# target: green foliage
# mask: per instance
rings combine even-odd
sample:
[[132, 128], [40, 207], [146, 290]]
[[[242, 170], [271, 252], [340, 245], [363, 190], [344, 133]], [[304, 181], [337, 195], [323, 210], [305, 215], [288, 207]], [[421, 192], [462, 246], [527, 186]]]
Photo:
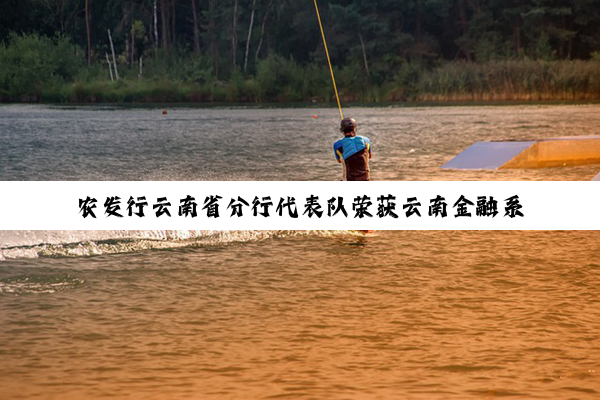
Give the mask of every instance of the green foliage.
[[146, 38], [146, 30], [144, 25], [142, 21], [138, 20], [135, 20], [132, 25], [131, 30], [131, 32], [135, 38], [136, 39], [141, 40]]
[[[89, 33], [84, 2], [77, 0], [5, 0], [0, 17], [0, 96], [1, 100], [52, 101], [146, 101], [151, 98], [172, 101], [334, 101], [325, 53], [312, 2], [288, 0], [183, 1], [158, 2], [156, 28], [153, 1], [109, 0], [89, 1]], [[565, 83], [590, 93], [596, 81], [593, 72], [571, 74], [568, 64], [560, 64], [560, 60], [597, 60], [600, 49], [600, 0], [494, 0], [480, 1], [458, 0], [330, 0], [318, 2], [342, 101], [418, 100], [430, 95], [480, 97], [487, 91], [490, 97], [505, 96], [576, 96], [574, 89], [565, 89]], [[121, 83], [107, 83], [110, 77], [105, 54], [111, 54], [106, 29], [112, 32]], [[83, 64], [87, 54], [88, 32], [91, 43], [91, 67]], [[140, 56], [143, 61], [143, 74], [138, 77]]]
[[395, 101], [412, 101], [416, 100], [419, 93], [418, 90], [419, 90], [418, 86], [421, 79], [421, 75], [423, 74], [423, 65], [418, 62], [404, 62], [397, 70], [392, 79], [392, 84], [387, 89], [389, 99]]
[[41, 98], [43, 87], [58, 88], [60, 84], [73, 79], [83, 65], [83, 52], [75, 46], [74, 47], [66, 37], [58, 36], [53, 39], [35, 34], [16, 35], [12, 33], [9, 44], [0, 46], [0, 89], [9, 96], [15, 97], [22, 96], [33, 98]]
[[305, 88], [304, 81], [305, 77], [302, 70], [294, 60], [285, 58], [278, 55], [270, 55], [266, 59], [259, 61], [257, 66], [256, 79], [259, 89], [259, 101], [299, 101], [303, 94]]
[[[457, 0], [330, 0], [319, 2], [333, 63], [338, 68], [342, 69], [366, 58], [372, 84], [378, 85], [405, 61], [465, 60], [480, 62], [495, 60], [524, 58], [545, 60], [560, 59], [589, 59], [592, 52], [600, 50], [600, 0], [497, 0], [479, 1]], [[248, 71], [256, 71], [257, 63], [269, 54], [277, 54], [286, 59], [292, 59], [302, 67], [315, 63], [323, 67], [325, 59], [314, 10], [310, 1], [278, 0], [193, 1], [173, 0], [165, 8], [158, 7], [156, 35], [154, 27], [153, 0], [101, 0], [89, 2], [91, 53], [94, 62], [103, 62], [104, 54], [109, 51], [106, 30], [111, 29], [118, 60], [130, 62], [143, 53], [148, 60], [158, 52], [157, 62], [172, 63], [166, 54], [176, 54], [178, 59], [187, 59], [194, 50], [195, 32], [199, 38], [197, 54], [207, 59], [204, 69], [209, 68], [216, 79], [229, 79], [235, 67], [243, 65], [248, 44]], [[0, 43], [12, 42], [10, 32], [45, 35], [61, 32], [82, 48], [87, 48], [87, 37], [85, 3], [79, 0], [5, 0], [0, 15]], [[170, 69], [162, 68], [162, 79], [173, 79]]]

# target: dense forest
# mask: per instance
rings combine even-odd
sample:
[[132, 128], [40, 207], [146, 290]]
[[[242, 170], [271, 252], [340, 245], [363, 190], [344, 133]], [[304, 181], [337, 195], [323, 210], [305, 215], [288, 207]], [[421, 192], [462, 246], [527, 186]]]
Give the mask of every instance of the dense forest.
[[[3, 0], [3, 10], [0, 16], [0, 99], [7, 101], [54, 101], [58, 102], [133, 101], [331, 101], [332, 91], [313, 0]], [[399, 101], [563, 100], [600, 99], [600, 0], [320, 0], [319, 5], [338, 84], [345, 101]]]

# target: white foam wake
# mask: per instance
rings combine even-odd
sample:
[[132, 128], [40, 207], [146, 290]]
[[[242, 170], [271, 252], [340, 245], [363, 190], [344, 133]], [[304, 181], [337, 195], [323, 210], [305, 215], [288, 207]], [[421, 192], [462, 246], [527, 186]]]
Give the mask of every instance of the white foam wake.
[[224, 245], [229, 243], [255, 241], [279, 237], [301, 236], [312, 235], [329, 236], [348, 231], [263, 231], [257, 230], [235, 231], [167, 230], [150, 230], [148, 231], [0, 231], [0, 260], [27, 258], [50, 257], [74, 257], [133, 252], [154, 249], [167, 249], [174, 248]]

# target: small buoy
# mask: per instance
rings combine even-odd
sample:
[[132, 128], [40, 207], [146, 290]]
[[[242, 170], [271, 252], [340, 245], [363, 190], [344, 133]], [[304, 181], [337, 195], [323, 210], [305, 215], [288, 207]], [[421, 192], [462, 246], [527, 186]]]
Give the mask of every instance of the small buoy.
[[168, 113], [169, 112], [165, 109], [162, 110], [162, 115], [167, 115]]
[[319, 118], [318, 115], [314, 114], [312, 116], [313, 119], [318, 119]]

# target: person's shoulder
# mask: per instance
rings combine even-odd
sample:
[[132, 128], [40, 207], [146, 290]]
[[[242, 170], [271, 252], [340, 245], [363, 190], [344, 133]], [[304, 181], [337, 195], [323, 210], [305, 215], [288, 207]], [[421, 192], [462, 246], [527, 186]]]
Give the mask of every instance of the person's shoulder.
[[335, 141], [333, 145], [334, 148], [340, 147], [342, 144], [343, 139], [338, 139], [340, 140]]
[[366, 142], [370, 142], [370, 139], [369, 138], [365, 136], [360, 135], [356, 137], [359, 137], [366, 141]]

